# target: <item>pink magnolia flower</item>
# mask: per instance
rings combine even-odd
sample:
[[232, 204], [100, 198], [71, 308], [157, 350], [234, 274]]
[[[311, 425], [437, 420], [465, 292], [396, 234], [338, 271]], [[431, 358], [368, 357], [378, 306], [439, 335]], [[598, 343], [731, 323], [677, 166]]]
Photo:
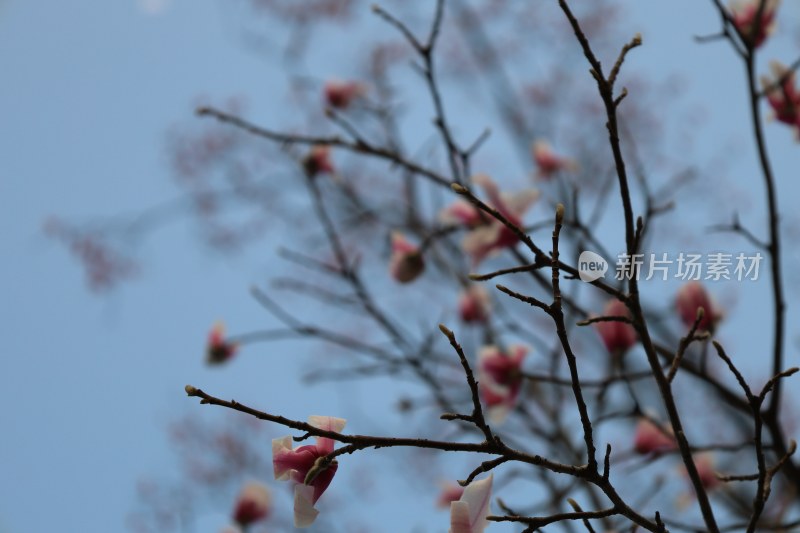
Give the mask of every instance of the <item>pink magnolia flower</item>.
[[393, 232], [391, 236], [391, 241], [392, 253], [389, 263], [389, 270], [392, 277], [397, 281], [401, 283], [408, 283], [414, 280], [424, 271], [425, 265], [423, 257], [419, 248], [408, 241], [402, 233], [398, 232]]
[[[499, 221], [486, 214], [482, 214], [473, 206], [462, 201], [458, 201], [440, 213], [440, 220], [446, 223], [457, 223], [470, 228], [462, 243], [463, 251], [472, 257], [473, 266], [477, 266], [481, 261], [507, 247], [514, 246], [519, 240], [516, 234]], [[489, 176], [481, 174], [472, 178], [473, 183], [482, 187], [488, 199], [487, 203], [498, 211], [510, 222], [519, 227], [522, 227], [522, 218], [527, 210], [539, 197], [538, 191], [530, 189], [511, 194], [500, 193], [499, 188]]]
[[482, 285], [472, 284], [460, 294], [458, 306], [461, 319], [467, 323], [486, 322], [491, 312], [491, 298], [487, 290]]
[[487, 517], [490, 505], [493, 474], [491, 474], [485, 479], [472, 481], [464, 490], [459, 500], [451, 503], [451, 521], [449, 533], [483, 533], [488, 525]]
[[641, 455], [659, 455], [677, 449], [677, 444], [669, 429], [667, 429], [668, 434], [663, 431], [652, 422], [645, 418], [641, 418], [637, 425], [634, 440], [634, 448], [637, 453]]
[[733, 22], [736, 27], [746, 40], [750, 40], [755, 29], [753, 45], [758, 48], [775, 29], [775, 14], [781, 0], [766, 0], [761, 16], [760, 21], [756, 20], [758, 13], [761, 0], [733, 0], [730, 4], [730, 9]]
[[[773, 110], [775, 119], [790, 126], [796, 128], [796, 136], [800, 140], [800, 90], [796, 87], [794, 71], [790, 73], [786, 67], [777, 61], [770, 62], [772, 78], [765, 76], [761, 78], [761, 83], [766, 92], [767, 101]], [[781, 79], [785, 80], [779, 84]]]
[[365, 95], [366, 91], [366, 86], [360, 82], [354, 81], [347, 81], [329, 80], [324, 87], [324, 96], [326, 104], [332, 108], [343, 109], [347, 108], [354, 100]]
[[239, 495], [234, 508], [233, 517], [234, 522], [243, 528], [265, 519], [269, 514], [271, 510], [271, 495], [268, 488], [263, 484], [255, 482], [250, 482], [243, 487]]
[[436, 503], [437, 507], [444, 508], [450, 507], [451, 503], [459, 500], [462, 496], [465, 489], [458, 484], [452, 483], [448, 483], [443, 486]]
[[704, 308], [704, 316], [698, 326], [698, 330], [703, 331], [712, 331], [722, 317], [722, 313], [717, 309], [710, 296], [701, 283], [697, 281], [690, 281], [682, 286], [679, 290], [676, 296], [676, 307], [681, 320], [686, 327], [691, 327], [695, 323], [698, 308]]
[[489, 418], [496, 423], [502, 422], [516, 403], [523, 381], [521, 367], [528, 350], [524, 345], [514, 345], [509, 348], [509, 354], [504, 353], [496, 346], [486, 346], [481, 349], [478, 358], [478, 369], [479, 391], [488, 411]]
[[531, 150], [532, 156], [538, 168], [537, 177], [549, 179], [559, 172], [564, 171], [574, 172], [578, 170], [578, 165], [574, 160], [559, 156], [555, 153], [549, 143], [543, 140], [538, 140], [533, 143]]
[[[306, 485], [305, 480], [310, 470], [314, 467], [318, 460], [334, 451], [334, 441], [328, 438], [316, 437], [316, 444], [292, 448], [292, 439], [289, 435], [272, 441], [274, 475], [276, 480], [290, 480], [295, 483], [294, 494], [294, 526], [300, 528], [307, 527], [313, 523], [320, 512], [313, 507], [330, 484], [338, 468], [338, 464], [335, 460]], [[309, 424], [319, 429], [336, 432], [341, 432], [345, 426], [346, 420], [339, 418], [319, 416], [311, 416], [308, 420]]]
[[[621, 356], [637, 342], [637, 335], [634, 327], [628, 323], [616, 321], [602, 321], [594, 324], [601, 338], [609, 353], [616, 356]], [[606, 305], [603, 312], [603, 316], [615, 316], [630, 317], [630, 313], [625, 304], [616, 299], [612, 299]]]
[[331, 151], [329, 145], [314, 145], [303, 160], [303, 166], [308, 176], [312, 177], [322, 173], [333, 174], [335, 170], [330, 154]]
[[217, 322], [212, 328], [209, 334], [206, 352], [206, 360], [208, 364], [215, 365], [225, 363], [234, 356], [238, 349], [238, 345], [225, 339], [225, 330], [223, 322]]
[[720, 482], [714, 470], [715, 463], [714, 456], [709, 453], [698, 454], [694, 459], [694, 462], [702, 485], [708, 490], [712, 490], [719, 486]]

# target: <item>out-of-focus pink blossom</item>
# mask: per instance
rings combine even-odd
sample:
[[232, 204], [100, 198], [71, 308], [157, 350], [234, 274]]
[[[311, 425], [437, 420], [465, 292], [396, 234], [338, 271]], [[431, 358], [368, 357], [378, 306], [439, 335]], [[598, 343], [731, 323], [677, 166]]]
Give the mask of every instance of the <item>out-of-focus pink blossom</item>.
[[747, 41], [754, 37], [753, 45], [758, 48], [775, 29], [775, 18], [776, 12], [781, 0], [766, 0], [761, 14], [760, 23], [757, 19], [761, 0], [732, 0], [729, 5], [733, 23]]
[[333, 80], [326, 82], [324, 88], [324, 96], [326, 104], [332, 108], [341, 109], [347, 108], [356, 99], [364, 96], [366, 92], [366, 87], [363, 83], [356, 81], [344, 81]]
[[677, 443], [669, 430], [665, 433], [651, 421], [645, 418], [641, 418], [637, 425], [634, 440], [634, 448], [637, 453], [643, 455], [660, 455], [677, 449]]
[[238, 349], [238, 344], [227, 341], [225, 337], [225, 328], [223, 322], [217, 322], [212, 328], [209, 333], [206, 354], [206, 363], [213, 365], [225, 363], [234, 356]]
[[765, 76], [760, 79], [769, 104], [773, 110], [775, 119], [795, 128], [796, 139], [800, 140], [800, 90], [796, 87], [794, 72], [790, 72], [783, 64], [773, 60], [770, 64], [772, 74], [771, 78]]
[[[706, 490], [712, 490], [718, 487], [721, 483], [717, 476], [714, 468], [715, 466], [715, 459], [713, 454], [709, 452], [697, 454], [693, 458], [695, 467], [697, 470], [701, 483]], [[682, 471], [684, 476], [688, 479], [688, 473], [682, 464]]]
[[[597, 330], [604, 344], [609, 352], [615, 356], [620, 356], [626, 353], [637, 341], [637, 335], [634, 327], [629, 323], [618, 321], [600, 321], [595, 324]], [[603, 312], [604, 316], [614, 317], [618, 316], [630, 318], [630, 314], [625, 304], [616, 299], [608, 301]]]
[[265, 519], [270, 515], [272, 499], [269, 489], [263, 484], [255, 482], [248, 482], [242, 489], [237, 499], [233, 514], [233, 518], [234, 522], [244, 528], [250, 525]]
[[411, 244], [401, 232], [393, 232], [391, 236], [391, 242], [392, 252], [389, 263], [389, 270], [392, 277], [397, 281], [401, 283], [409, 283], [418, 277], [424, 271], [425, 265], [423, 257], [419, 247]]
[[478, 360], [478, 372], [479, 390], [483, 401], [487, 408], [487, 414], [492, 422], [499, 423], [503, 421], [510, 411], [516, 404], [523, 380], [521, 367], [528, 350], [526, 346], [518, 345], [509, 346], [509, 353], [504, 353], [496, 346], [485, 346], [480, 350]]
[[720, 482], [714, 470], [715, 463], [714, 456], [709, 453], [698, 454], [694, 459], [694, 462], [697, 469], [700, 480], [703, 486], [708, 490], [712, 490], [719, 486]]
[[493, 474], [490, 474], [487, 478], [476, 480], [466, 487], [459, 500], [451, 503], [451, 521], [449, 533], [483, 533], [489, 523], [487, 519], [491, 497]]
[[697, 311], [700, 307], [704, 309], [704, 315], [698, 326], [698, 330], [703, 331], [713, 331], [716, 325], [722, 317], [722, 313], [717, 309], [709, 294], [700, 282], [696, 281], [690, 281], [682, 286], [679, 290], [676, 296], [676, 308], [683, 324], [690, 328], [694, 323], [697, 316]]
[[[518, 236], [501, 222], [486, 214], [482, 214], [472, 205], [460, 200], [442, 211], [439, 216], [442, 222], [460, 224], [470, 229], [462, 243], [462, 250], [472, 258], [473, 266], [476, 266], [487, 257], [516, 244], [519, 240]], [[473, 183], [482, 187], [488, 199], [486, 203], [494, 208], [514, 225], [521, 227], [524, 214], [539, 197], [538, 191], [531, 189], [520, 191], [513, 194], [501, 193], [493, 180], [488, 175], [480, 174], [472, 178]]]
[[478, 209], [470, 203], [464, 200], [459, 199], [449, 206], [443, 209], [439, 214], [439, 218], [442, 223], [450, 225], [462, 225], [470, 228], [474, 228], [485, 223], [486, 219], [482, 218]]
[[335, 170], [331, 157], [331, 151], [329, 145], [314, 145], [303, 160], [303, 166], [308, 176], [312, 177], [322, 173], [333, 174]]
[[578, 165], [574, 160], [557, 155], [547, 141], [542, 140], [538, 140], [533, 143], [531, 150], [532, 156], [538, 168], [537, 177], [545, 179], [550, 179], [556, 174], [563, 171], [574, 172], [578, 171]]
[[491, 298], [487, 290], [481, 285], [473, 284], [463, 291], [459, 298], [459, 313], [462, 320], [467, 323], [485, 322], [488, 318], [491, 312]]
[[[334, 451], [334, 441], [328, 438], [316, 437], [316, 444], [292, 448], [292, 439], [289, 435], [272, 441], [274, 475], [276, 480], [289, 480], [295, 483], [294, 494], [294, 525], [299, 528], [307, 527], [313, 523], [320, 512], [313, 507], [330, 484], [338, 468], [338, 464], [335, 460], [325, 469], [320, 472], [306, 486], [305, 481], [308, 474], [319, 460]], [[341, 432], [345, 426], [346, 420], [340, 418], [317, 416], [311, 416], [308, 420], [309, 424], [319, 429], [336, 432]]]
[[462, 496], [464, 492], [464, 487], [454, 483], [448, 483], [443, 486], [436, 503], [437, 507], [444, 508], [449, 508], [452, 502], [458, 501]]

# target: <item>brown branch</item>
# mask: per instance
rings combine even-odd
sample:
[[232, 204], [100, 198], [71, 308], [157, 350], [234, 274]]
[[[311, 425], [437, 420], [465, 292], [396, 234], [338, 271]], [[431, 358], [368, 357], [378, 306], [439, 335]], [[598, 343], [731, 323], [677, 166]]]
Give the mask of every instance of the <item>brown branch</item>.
[[306, 146], [325, 145], [336, 147], [355, 153], [368, 155], [388, 161], [415, 174], [422, 176], [439, 185], [449, 186], [451, 181], [434, 171], [423, 167], [401, 156], [395, 150], [376, 146], [362, 141], [351, 142], [336, 136], [326, 137], [292, 134], [274, 131], [259, 127], [241, 118], [210, 107], [204, 107], [197, 110], [198, 116], [209, 116], [255, 135], [280, 144], [291, 145], [297, 144]]
[[496, 439], [485, 419], [480, 401], [478, 386], [471, 368], [462, 348], [458, 343], [453, 332], [440, 323], [439, 328], [443, 334], [447, 337], [451, 345], [458, 354], [471, 394], [473, 406], [473, 411], [469, 418], [481, 431], [484, 435], [488, 443]]
[[[675, 432], [682, 458], [691, 481], [706, 525], [711, 532], [718, 532], [714, 512], [692, 457], [690, 445], [685, 435], [670, 384], [660, 366], [655, 348], [651, 339], [639, 298], [638, 282], [635, 276], [631, 276], [629, 283], [630, 296], [627, 303], [636, 324], [636, 328], [670, 420]], [[637, 248], [637, 238], [634, 221], [634, 215], [626, 167], [621, 148], [617, 114], [618, 103], [614, 98], [612, 81], [604, 76], [602, 67], [595, 55], [578, 21], [570, 9], [566, 0], [559, 0], [559, 4], [570, 24], [589, 64], [592, 68], [591, 73], [597, 84], [598, 91], [606, 110], [608, 137], [616, 168], [625, 222], [625, 239], [628, 256], [633, 256]]]

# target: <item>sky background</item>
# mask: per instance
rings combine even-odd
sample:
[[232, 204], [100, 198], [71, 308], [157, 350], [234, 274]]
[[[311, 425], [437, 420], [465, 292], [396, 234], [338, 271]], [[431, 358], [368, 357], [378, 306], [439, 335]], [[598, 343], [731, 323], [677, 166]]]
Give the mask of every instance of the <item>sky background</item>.
[[[280, 371], [268, 372], [244, 357], [235, 370], [220, 372], [200, 365], [207, 327], [220, 317], [242, 329], [258, 326], [263, 314], [247, 293], [248, 286], [265, 278], [264, 256], [253, 250], [228, 258], [199, 245], [194, 227], [185, 220], [162, 227], [138, 251], [146, 269], [141, 278], [111, 293], [99, 295], [88, 292], [79, 263], [41, 231], [43, 222], [53, 214], [78, 220], [137, 211], [176, 195], [166, 155], [166, 133], [173, 124], [189, 119], [198, 97], [224, 98], [232, 94], [246, 94], [254, 101], [271, 98], [283, 91], [283, 70], [244, 48], [239, 29], [243, 10], [227, 8], [222, 1], [175, 0], [171, 2], [3, 0], [0, 4], [0, 218], [0, 320], [4, 341], [0, 372], [0, 533], [55, 531], [124, 531], [124, 519], [133, 507], [136, 479], [171, 465], [164, 427], [177, 416], [203, 409], [185, 398], [183, 386], [189, 383], [257, 405], [283, 398], [281, 414], [301, 419], [312, 413], [351, 409], [362, 400], [390, 406], [394, 398], [374, 398], [374, 387], [354, 384], [345, 395], [328, 386], [299, 396], [293, 381], [304, 361], [285, 354]], [[719, 23], [709, 1], [622, 1], [630, 10], [631, 34], [640, 30], [647, 46], [630, 57], [632, 64], [655, 75], [676, 72], [686, 81], [683, 99], [698, 103], [701, 123], [695, 141], [695, 152], [710, 159], [722, 155], [732, 159], [721, 168], [735, 184], [752, 183], [755, 170], [740, 67], [724, 43], [698, 46], [691, 36], [716, 32]], [[799, 221], [793, 209], [800, 191], [796, 180], [800, 149], [786, 129], [770, 123], [766, 128], [788, 225]], [[767, 49], [788, 63], [797, 57], [798, 41], [789, 31]], [[763, 316], [766, 308], [752, 286], [738, 296], [749, 316]], [[743, 185], [742, 212], [760, 210], [760, 189]], [[787, 259], [790, 305], [796, 295], [798, 254], [792, 249]], [[214, 531], [227, 506], [202, 518], [196, 531]], [[785, 2], [782, 20], [800, 20], [800, 5]], [[789, 365], [798, 363], [796, 329], [788, 340]], [[726, 331], [729, 338], [757, 350], [747, 334]], [[445, 531], [446, 515], [437, 517]]]

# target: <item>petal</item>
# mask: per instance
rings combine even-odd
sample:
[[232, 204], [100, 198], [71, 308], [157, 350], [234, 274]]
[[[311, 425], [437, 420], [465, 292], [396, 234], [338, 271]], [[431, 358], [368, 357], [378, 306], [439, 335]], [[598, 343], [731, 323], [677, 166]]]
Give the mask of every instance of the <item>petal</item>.
[[482, 533], [488, 525], [487, 516], [489, 512], [493, 474], [490, 474], [487, 478], [473, 482], [465, 488], [464, 492], [459, 501], [451, 503], [451, 533]]
[[483, 188], [491, 204], [495, 207], [499, 209], [502, 202], [500, 195], [499, 189], [494, 181], [487, 174], [477, 174], [472, 179], [473, 184], [480, 186]]
[[479, 227], [466, 234], [462, 242], [462, 248], [464, 252], [472, 257], [473, 263], [476, 266], [485, 258], [495, 251], [496, 245], [501, 235], [503, 225], [498, 222], [492, 222], [491, 224]]
[[440, 222], [447, 224], [461, 224], [469, 226], [480, 223], [481, 217], [477, 209], [471, 204], [463, 200], [459, 199], [449, 206], [441, 210], [438, 217]]
[[499, 425], [504, 423], [514, 406], [510, 404], [506, 401], [506, 402], [491, 406], [486, 409], [487, 418], [492, 425]]
[[322, 430], [340, 433], [344, 428], [346, 424], [346, 419], [326, 416], [313, 415], [308, 417], [308, 423], [314, 427]]
[[314, 508], [312, 501], [314, 491], [313, 487], [300, 484], [295, 486], [294, 497], [294, 526], [297, 528], [305, 528], [310, 526], [315, 521], [319, 511]]
[[[282, 439], [273, 440], [273, 466], [276, 478], [280, 480], [292, 479], [296, 482], [302, 483], [307, 473], [320, 455], [324, 455], [329, 452], [322, 452], [321, 454], [316, 445], [308, 445], [297, 448], [293, 450], [285, 447], [291, 445], [291, 437], [286, 437]], [[276, 452], [276, 440], [283, 441], [278, 444], [278, 448]]]
[[311, 498], [312, 503], [316, 503], [321, 496], [329, 486], [338, 468], [338, 463], [333, 462], [328, 468], [318, 474], [310, 486], [314, 488], [312, 499]]
[[469, 515], [469, 508], [466, 502], [457, 501], [451, 503], [451, 521], [449, 533], [472, 533], [473, 530], [470, 528]]
[[481, 348], [478, 354], [478, 358], [479, 364], [482, 364], [485, 360], [494, 358], [500, 356], [500, 351], [498, 347], [493, 345], [489, 345]]
[[[325, 416], [313, 415], [308, 417], [308, 423], [314, 427], [322, 430], [340, 433], [344, 428], [346, 423], [346, 419]], [[330, 439], [319, 437], [317, 440], [317, 448], [322, 455], [328, 454], [334, 450], [334, 441]]]
[[529, 350], [528, 346], [516, 344], [509, 347], [509, 350], [511, 357], [515, 364], [517, 368], [521, 367], [523, 361]]
[[513, 193], [506, 193], [502, 195], [503, 201], [506, 208], [509, 211], [517, 218], [521, 218], [525, 213], [540, 197], [540, 192], [535, 189], [527, 189]]
[[292, 439], [289, 435], [284, 437], [272, 440], [272, 445], [273, 463], [274, 475], [276, 480], [285, 480], [289, 478], [291, 468], [284, 458], [292, 452]]

